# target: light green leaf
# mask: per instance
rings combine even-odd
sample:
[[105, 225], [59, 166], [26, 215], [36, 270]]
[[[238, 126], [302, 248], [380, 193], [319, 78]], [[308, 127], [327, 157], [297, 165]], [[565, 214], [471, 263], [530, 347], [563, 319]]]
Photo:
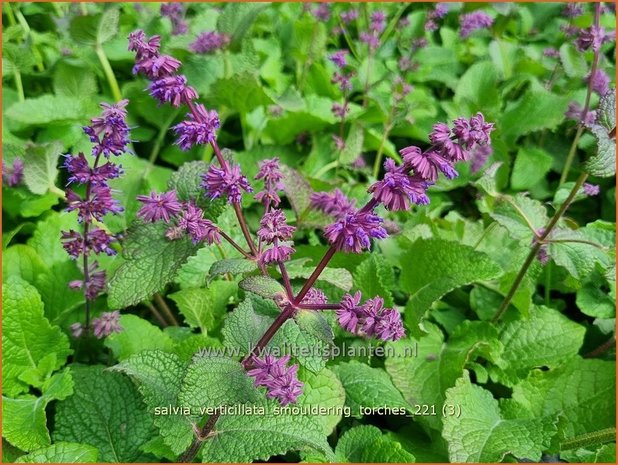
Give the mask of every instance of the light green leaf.
[[489, 215], [508, 231], [513, 238], [529, 243], [532, 239], [534, 234], [533, 229], [536, 231], [544, 227], [548, 223], [547, 210], [540, 201], [533, 199], [524, 194], [517, 194], [515, 197], [505, 196], [498, 198], [494, 206], [494, 211]]
[[59, 62], [53, 76], [53, 83], [55, 94], [70, 97], [83, 98], [97, 93], [96, 77], [94, 73], [85, 68], [81, 68], [70, 65], [64, 62]]
[[57, 404], [53, 437], [55, 441], [63, 441], [83, 443], [98, 448], [101, 461], [114, 462], [134, 462], [141, 456], [140, 448], [151, 436], [153, 432], [152, 421], [133, 383], [127, 378], [118, 373], [106, 371], [100, 366], [73, 366], [72, 371], [75, 383], [75, 392], [71, 397]]
[[306, 369], [302, 368], [299, 371], [299, 379], [303, 384], [303, 393], [298, 399], [297, 404], [303, 406], [315, 406], [325, 409], [331, 409], [332, 413], [318, 414], [308, 413], [305, 416], [321, 426], [324, 435], [330, 435], [342, 418], [340, 412], [344, 406], [346, 393], [340, 381], [334, 372], [325, 368], [317, 373], [313, 373]]
[[313, 310], [301, 310], [303, 309], [297, 311], [294, 318], [301, 332], [305, 332], [314, 337], [327, 344], [333, 344], [334, 335], [333, 331], [328, 322], [321, 313]]
[[79, 280], [83, 279], [83, 275], [79, 270], [74, 261], [66, 261], [66, 262], [54, 264], [47, 270], [37, 276], [34, 282], [41, 296], [44, 306], [45, 316], [49, 319], [52, 324], [62, 324], [71, 311], [80, 305], [84, 303], [85, 300], [83, 292], [69, 288], [68, 283], [74, 280]]
[[508, 144], [513, 144], [518, 137], [529, 133], [543, 129], [553, 129], [564, 120], [564, 114], [571, 99], [570, 95], [564, 96], [554, 94], [538, 86], [529, 89], [519, 101], [508, 108], [503, 114], [501, 122], [498, 125], [501, 129], [503, 137]]
[[255, 261], [242, 258], [234, 258], [230, 259], [219, 260], [211, 265], [209, 272], [210, 276], [215, 276], [228, 273], [234, 274], [238, 274], [255, 271], [257, 269], [257, 265]]
[[582, 345], [585, 332], [585, 328], [569, 319], [556, 310], [546, 307], [540, 306], [531, 308], [530, 317], [526, 319], [513, 321], [505, 324], [500, 333], [500, 342], [505, 346], [501, 358], [501, 365], [508, 377], [500, 381], [506, 384], [511, 377], [518, 377], [525, 376], [533, 368], [542, 367], [555, 368], [567, 359], [576, 355]]
[[239, 112], [243, 114], [251, 111], [258, 107], [275, 103], [265, 92], [257, 77], [247, 71], [241, 74], [237, 74], [232, 77], [219, 79], [212, 84], [210, 97], [211, 105], [218, 107], [225, 107], [231, 110]]
[[178, 399], [180, 405], [191, 408], [192, 413], [200, 418], [200, 408], [212, 408], [257, 402], [260, 397], [258, 392], [253, 383], [253, 379], [249, 377], [240, 362], [226, 357], [214, 357], [197, 354], [188, 368], [184, 377]]
[[117, 365], [113, 369], [125, 373], [136, 381], [141, 394], [155, 425], [159, 430], [165, 444], [170, 447], [175, 454], [180, 454], [189, 446], [193, 438], [192, 417], [182, 414], [182, 408], [177, 414], [169, 411], [164, 414], [162, 410], [183, 406], [179, 404], [178, 397], [186, 369], [186, 364], [182, 362], [177, 355], [160, 351], [145, 351], [135, 355]]
[[[52, 371], [58, 369], [64, 365], [67, 357], [72, 353], [67, 336], [57, 326], [51, 326], [48, 320], [44, 317], [42, 300], [35, 288], [18, 277], [9, 277], [3, 286], [2, 299], [2, 327], [3, 395], [14, 396], [29, 390], [28, 384], [20, 379], [24, 373], [35, 373], [44, 378]], [[41, 365], [44, 360], [50, 353], [55, 354], [55, 362], [50, 369]]]
[[135, 354], [148, 350], [157, 350], [170, 351], [173, 344], [171, 338], [160, 329], [149, 322], [135, 315], [122, 315], [119, 323], [122, 328], [122, 332], [112, 334], [105, 339], [104, 345], [112, 350], [115, 357], [120, 361], [124, 360]]
[[392, 307], [394, 303], [392, 296], [391, 291], [395, 286], [395, 278], [393, 268], [383, 256], [373, 253], [362, 262], [354, 271], [353, 277], [354, 281], [354, 287], [362, 292], [364, 296], [368, 297], [379, 296], [383, 298], [387, 307]]
[[63, 122], [74, 122], [86, 120], [91, 115], [97, 112], [97, 110], [90, 100], [64, 96], [46, 94], [36, 98], [29, 98], [22, 102], [18, 102], [10, 106], [6, 111], [6, 116], [11, 119], [20, 123], [31, 125], [46, 125], [50, 123]]
[[597, 145], [597, 153], [589, 158], [584, 165], [585, 171], [594, 176], [603, 177], [610, 177], [615, 175], [616, 153], [616, 147], [615, 140], [609, 137], [608, 129], [600, 125], [594, 125], [589, 128], [596, 139]]
[[279, 282], [272, 278], [264, 276], [249, 276], [240, 281], [239, 285], [243, 290], [257, 294], [265, 298], [272, 298], [276, 295], [280, 294], [285, 295], [285, 289]]
[[[326, 267], [322, 272], [318, 278], [318, 281], [326, 282], [345, 291], [349, 291], [352, 287], [352, 276], [350, 272], [343, 268]], [[297, 261], [293, 261], [286, 264], [287, 271], [290, 279], [301, 278], [307, 279], [314, 272], [314, 267], [304, 266], [304, 261], [299, 260]]]
[[610, 131], [615, 128], [616, 124], [616, 89], [610, 89], [610, 91], [602, 97], [599, 103], [599, 107], [597, 111], [598, 116], [597, 119], [597, 123], [600, 124]]
[[339, 161], [343, 164], [348, 164], [356, 160], [363, 150], [364, 131], [360, 124], [352, 124], [345, 142], [345, 146], [339, 156]]
[[[386, 370], [409, 405], [433, 405], [438, 415], [442, 412], [446, 389], [453, 386], [456, 380], [461, 377], [466, 366], [480, 356], [488, 360], [497, 360], [503, 347], [497, 341], [498, 334], [495, 328], [488, 323], [476, 321], [466, 321], [458, 326], [447, 343], [444, 342], [444, 336], [438, 327], [427, 323], [428, 334], [416, 339], [405, 339], [389, 344], [395, 354], [387, 358], [385, 364]], [[417, 421], [439, 431], [441, 424], [439, 416], [423, 415], [415, 417]]]
[[53, 264], [65, 262], [69, 260], [69, 256], [62, 246], [60, 239], [61, 231], [79, 228], [75, 215], [67, 213], [59, 213], [54, 211], [50, 211], [48, 216], [37, 224], [34, 233], [27, 243], [31, 246], [48, 266], [52, 266]]
[[418, 240], [408, 247], [402, 257], [402, 263], [410, 264], [401, 275], [400, 282], [402, 289], [411, 293], [412, 295], [406, 307], [405, 316], [406, 326], [416, 335], [421, 335], [418, 326], [423, 316], [433, 303], [447, 293], [457, 288], [475, 282], [498, 278], [503, 273], [500, 268], [486, 253], [475, 251], [472, 247], [461, 244], [440, 239], [430, 239], [428, 240]]
[[198, 327], [205, 334], [219, 326], [226, 312], [230, 298], [236, 294], [237, 286], [235, 282], [223, 281], [212, 281], [208, 288], [190, 288], [181, 290], [168, 296], [177, 304], [180, 311], [183, 315], [187, 324], [192, 327]]
[[514, 386], [512, 397], [514, 401], [524, 407], [529, 414], [523, 418], [540, 418], [560, 415], [566, 420], [559, 423], [560, 436], [563, 440], [584, 434], [615, 426], [616, 362], [577, 358], [564, 359], [564, 363], [558, 368], [549, 371], [533, 370], [527, 378]]
[[62, 150], [62, 146], [59, 142], [46, 145], [32, 146], [26, 152], [24, 158], [24, 182], [30, 191], [35, 194], [42, 195], [48, 192], [49, 189], [55, 186], [55, 182], [58, 174], [57, 164]]
[[30, 451], [49, 446], [51, 442], [47, 427], [46, 408], [49, 402], [66, 398], [73, 393], [73, 382], [70, 371], [68, 369], [54, 375], [43, 384], [41, 397], [26, 396], [14, 399], [3, 396], [2, 409], [2, 423], [3, 437], [16, 447], [25, 451]]
[[586, 315], [596, 318], [615, 318], [616, 314], [616, 303], [609, 293], [594, 285], [599, 283], [590, 283], [577, 290], [576, 301], [577, 307]]
[[574, 45], [566, 41], [560, 48], [560, 58], [565, 72], [569, 78], [577, 77], [582, 78], [589, 73], [588, 66], [585, 56], [576, 49]]
[[475, 63], [469, 67], [459, 80], [455, 93], [454, 101], [470, 103], [472, 111], [481, 110], [486, 111], [489, 109], [497, 106], [499, 102], [498, 85], [497, 86], [498, 77], [494, 64], [488, 61], [483, 61]]
[[553, 161], [553, 157], [545, 151], [537, 148], [520, 148], [516, 158], [511, 177], [511, 185], [512, 189], [520, 191], [532, 188], [543, 179], [552, 166]]
[[550, 239], [565, 241], [571, 240], [578, 241], [588, 241], [592, 243], [574, 242], [551, 242], [549, 246], [549, 254], [556, 264], [563, 266], [576, 279], [581, 280], [592, 273], [597, 263], [604, 269], [611, 265], [607, 252], [602, 249], [600, 243], [595, 246], [591, 244], [596, 243], [593, 238], [588, 237], [587, 231], [583, 228], [579, 230], [558, 229], [552, 232]]
[[342, 435], [337, 444], [335, 452], [338, 461], [352, 463], [413, 463], [416, 461], [414, 456], [405, 450], [400, 443], [383, 435], [379, 428], [371, 425], [362, 425], [351, 428]]
[[403, 398], [401, 394], [394, 385], [388, 374], [382, 368], [373, 368], [368, 365], [354, 360], [346, 363], [341, 363], [333, 367], [333, 371], [335, 372], [343, 385], [346, 393], [346, 405], [350, 406], [354, 414], [360, 416], [360, 407], [374, 408], [383, 407], [408, 410], [410, 406]]
[[28, 454], [19, 458], [15, 463], [93, 463], [97, 462], [99, 453], [97, 449], [91, 446], [76, 443], [62, 442], [58, 442], [46, 448], [35, 450]]
[[241, 3], [237, 4], [228, 4], [219, 17], [217, 23], [217, 28], [220, 32], [228, 34], [231, 37], [230, 46], [235, 51], [239, 50], [243, 38], [248, 31], [260, 12], [264, 10], [269, 5], [265, 4], [246, 4]]
[[446, 390], [446, 404], [460, 409], [460, 415], [451, 415], [444, 417], [443, 437], [448, 441], [449, 458], [453, 462], [500, 462], [508, 454], [512, 454], [516, 457], [539, 461], [542, 453], [549, 447], [551, 438], [556, 432], [556, 427], [552, 419], [518, 419], [508, 420], [503, 417], [498, 402], [489, 391], [471, 383], [467, 375], [457, 381], [455, 387]]
[[171, 241], [164, 236], [167, 226], [164, 222], [143, 224], [137, 223], [131, 227], [123, 244], [123, 253], [126, 260], [117, 270], [109, 282], [109, 290], [108, 301], [110, 308], [124, 308], [138, 303], [164, 288], [174, 277], [177, 271], [198, 248], [187, 238]]
[[22, 279], [32, 284], [36, 282], [37, 277], [49, 271], [47, 267], [35, 250], [30, 246], [22, 244], [16, 244], [3, 251], [2, 264], [2, 271], [3, 281], [12, 276]]

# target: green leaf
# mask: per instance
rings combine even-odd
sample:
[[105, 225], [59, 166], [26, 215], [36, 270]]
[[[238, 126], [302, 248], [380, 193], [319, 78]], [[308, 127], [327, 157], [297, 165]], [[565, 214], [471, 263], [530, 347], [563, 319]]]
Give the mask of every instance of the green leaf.
[[53, 83], [55, 94], [58, 95], [77, 98], [89, 96], [96, 94], [97, 90], [96, 75], [87, 69], [73, 66], [61, 61], [57, 66], [53, 78]]
[[62, 324], [71, 311], [80, 305], [84, 303], [85, 300], [83, 292], [77, 292], [73, 289], [69, 288], [68, 283], [74, 280], [79, 280], [83, 279], [83, 275], [79, 270], [74, 261], [66, 261], [66, 262], [54, 264], [47, 270], [37, 276], [34, 282], [41, 296], [44, 306], [45, 316], [54, 324]]
[[395, 278], [393, 268], [383, 256], [373, 253], [366, 258], [354, 271], [353, 275], [354, 283], [354, 287], [358, 289], [367, 297], [379, 296], [383, 298], [387, 307], [392, 307], [394, 303], [392, 296], [391, 291], [395, 286]]
[[109, 8], [104, 13], [96, 15], [75, 16], [71, 21], [69, 28], [69, 32], [73, 40], [83, 45], [88, 45], [103, 44], [118, 33], [119, 13], [118, 9], [114, 8]]
[[170, 240], [165, 237], [167, 224], [160, 222], [143, 224], [137, 223], [131, 227], [123, 244], [123, 253], [126, 260], [117, 270], [109, 282], [109, 288], [108, 303], [110, 308], [124, 308], [136, 304], [162, 290], [166, 284], [172, 281], [177, 271], [198, 248], [186, 237], [179, 240]]
[[475, 63], [467, 69], [465, 73], [460, 78], [456, 88], [454, 100], [457, 102], [470, 102], [472, 111], [481, 110], [486, 111], [497, 106], [499, 102], [498, 85], [497, 86], [498, 77], [494, 64], [488, 61], [484, 61]]
[[98, 461], [99, 451], [94, 447], [82, 444], [65, 442], [59, 442], [48, 447], [36, 450], [26, 455], [19, 458], [15, 463], [94, 463]]
[[52, 266], [53, 264], [66, 262], [70, 259], [60, 240], [61, 231], [65, 230], [76, 229], [78, 224], [75, 216], [65, 212], [59, 213], [52, 210], [47, 217], [41, 221], [37, 222], [35, 230], [32, 236], [28, 241], [28, 245], [31, 246], [48, 266]]
[[177, 355], [160, 351], [145, 351], [135, 355], [117, 365], [113, 369], [125, 373], [137, 382], [139, 390], [155, 424], [158, 428], [165, 444], [170, 447], [175, 454], [179, 454], [188, 448], [194, 436], [191, 422], [192, 417], [182, 414], [182, 408], [179, 413], [165, 412], [167, 414], [160, 414], [163, 408], [183, 407], [179, 404], [178, 397], [186, 369], [185, 365]]
[[553, 157], [545, 151], [537, 148], [520, 148], [517, 154], [511, 177], [511, 187], [515, 190], [526, 190], [532, 188], [542, 180], [550, 169], [553, 162]]
[[239, 50], [243, 38], [248, 31], [260, 12], [267, 8], [268, 4], [247, 4], [240, 3], [236, 4], [228, 4], [219, 17], [217, 23], [217, 28], [220, 32], [228, 34], [231, 37], [230, 44], [231, 49], [235, 51]]
[[300, 218], [305, 211], [310, 207], [310, 196], [313, 191], [305, 178], [297, 171], [285, 165], [280, 168], [283, 175], [282, 183], [284, 187], [283, 189], [295, 213], [297, 218]]
[[205, 192], [202, 186], [202, 175], [208, 171], [209, 164], [203, 161], [191, 161], [183, 163], [177, 171], [172, 173], [168, 183], [168, 190], [176, 190], [179, 199], [185, 201], [193, 200], [204, 212], [204, 216], [214, 222], [222, 213], [227, 205], [224, 199], [219, 199], [211, 200], [204, 195]]
[[[3, 393], [8, 396], [14, 396], [29, 390], [28, 384], [20, 379], [24, 373], [35, 373], [44, 378], [51, 371], [58, 369], [63, 366], [68, 356], [72, 353], [67, 336], [57, 326], [51, 326], [48, 320], [44, 317], [42, 301], [36, 289], [28, 283], [17, 277], [9, 277], [3, 286], [2, 299], [2, 328]], [[51, 353], [55, 354], [55, 362], [51, 368], [41, 366], [44, 359]]]
[[238, 274], [255, 271], [257, 269], [257, 265], [255, 261], [242, 258], [233, 258], [231, 259], [226, 259], [217, 261], [210, 266], [209, 274], [211, 277], [228, 273], [234, 274]]
[[[344, 399], [343, 389], [332, 372], [324, 370], [325, 374], [312, 375], [301, 369], [298, 377], [304, 384], [303, 393], [293, 406], [282, 407], [277, 401], [260, 401], [253, 405], [254, 414], [223, 415], [216, 424], [214, 436], [203, 444], [202, 461], [206, 463], [264, 461], [273, 456], [280, 455], [293, 450], [315, 450], [326, 456], [327, 460], [334, 461], [334, 455], [326, 439], [326, 435], [330, 433], [338, 420], [338, 416], [320, 415], [318, 408], [323, 407], [343, 407]], [[300, 414], [290, 409], [300, 407]], [[303, 414], [304, 410], [311, 413]]]
[[3, 436], [13, 445], [24, 451], [30, 451], [49, 446], [51, 441], [47, 427], [46, 408], [49, 402], [66, 398], [73, 393], [73, 382], [70, 371], [66, 368], [63, 372], [55, 374], [42, 385], [42, 397], [25, 396], [15, 399], [2, 397], [2, 424]]
[[382, 368], [373, 368], [363, 363], [356, 361], [352, 361], [345, 363], [341, 363], [332, 368], [337, 375], [345, 389], [346, 395], [346, 405], [350, 406], [354, 415], [361, 415], [360, 411], [360, 407], [370, 408], [387, 407], [393, 409], [399, 409], [406, 410], [411, 409], [409, 405], [403, 398], [401, 394], [394, 385], [388, 374]]
[[351, 428], [342, 435], [337, 444], [335, 452], [338, 461], [352, 463], [413, 463], [416, 461], [415, 457], [404, 449], [400, 443], [383, 435], [379, 428], [371, 425], [362, 425]]
[[181, 290], [168, 296], [170, 298], [175, 301], [187, 324], [192, 327], [199, 327], [201, 332], [205, 334], [219, 326], [226, 312], [230, 298], [236, 294], [237, 287], [236, 283], [227, 281], [215, 281], [210, 283], [209, 288], [190, 288]]
[[573, 44], [566, 42], [560, 48], [560, 58], [566, 75], [571, 78], [577, 77], [582, 78], [586, 76], [589, 71], [585, 56], [575, 48]]
[[501, 122], [497, 125], [501, 128], [504, 140], [509, 144], [513, 144], [518, 137], [532, 132], [544, 129], [553, 129], [559, 125], [564, 119], [564, 114], [571, 99], [571, 96], [560, 96], [545, 90], [539, 86], [529, 89], [519, 101], [506, 110], [503, 114]]
[[615, 419], [616, 365], [615, 361], [604, 361], [577, 357], [565, 360], [558, 368], [549, 371], [533, 370], [528, 378], [513, 387], [512, 400], [524, 407], [527, 413], [523, 418], [540, 418], [561, 415], [565, 421], [559, 422], [559, 429], [562, 440], [610, 427], [615, 427]]
[[592, 245], [597, 242], [588, 235], [586, 230], [583, 228], [579, 230], [573, 230], [563, 229], [555, 230], [551, 233], [550, 240], [556, 240], [567, 241], [571, 240], [578, 241], [589, 241], [592, 243], [574, 242], [551, 242], [549, 246], [549, 254], [556, 264], [564, 267], [576, 280], [581, 280], [592, 273], [595, 268], [596, 263], [600, 264], [602, 268], [606, 268], [610, 265], [610, 261], [606, 251], [602, 249], [600, 244]]
[[408, 247], [402, 257], [402, 263], [410, 263], [412, 268], [401, 274], [400, 281], [402, 289], [412, 294], [405, 311], [405, 319], [407, 326], [413, 334], [420, 335], [418, 325], [425, 313], [435, 301], [456, 288], [476, 282], [494, 279], [503, 274], [500, 268], [486, 253], [475, 251], [472, 247], [461, 244], [440, 239], [430, 239], [428, 240], [418, 240]]
[[507, 196], [499, 197], [494, 206], [494, 211], [489, 215], [508, 231], [513, 238], [529, 244], [532, 239], [534, 234], [532, 228], [536, 231], [544, 227], [548, 223], [547, 211], [544, 205], [539, 201], [531, 198], [524, 194], [518, 194], [513, 197]]
[[616, 124], [616, 93], [615, 89], [611, 89], [608, 93], [603, 96], [602, 97], [599, 103], [599, 107], [597, 111], [597, 123], [605, 127], [609, 131], [615, 128]]
[[111, 349], [116, 359], [121, 361], [126, 359], [135, 354], [148, 350], [160, 350], [167, 351], [171, 350], [173, 343], [170, 337], [159, 328], [147, 321], [134, 315], [122, 315], [119, 323], [123, 330], [119, 333], [115, 333], [105, 338], [104, 345]]
[[518, 458], [526, 458], [539, 462], [542, 453], [549, 447], [551, 438], [556, 432], [554, 421], [547, 419], [505, 419], [500, 410], [498, 402], [489, 391], [471, 383], [467, 375], [457, 381], [456, 386], [446, 391], [446, 403], [456, 409], [460, 408], [460, 414], [446, 416], [443, 421], [444, 425], [443, 436], [448, 443], [449, 458], [453, 462], [501, 462], [508, 453]]
[[72, 371], [75, 383], [75, 392], [71, 397], [57, 404], [53, 437], [55, 441], [78, 442], [96, 447], [100, 452], [99, 460], [109, 462], [134, 462], [141, 456], [140, 448], [151, 436], [153, 432], [152, 421], [133, 383], [121, 374], [105, 371], [103, 366], [92, 366], [73, 366]]
[[24, 182], [30, 191], [35, 194], [42, 195], [48, 192], [50, 188], [55, 187], [55, 183], [58, 173], [57, 165], [63, 146], [59, 143], [46, 144], [48, 145], [34, 146], [30, 147], [26, 152], [24, 158]]
[[92, 114], [96, 113], [97, 110], [90, 100], [58, 95], [50, 95], [46, 94], [36, 98], [29, 98], [22, 102], [18, 102], [10, 106], [6, 111], [6, 116], [10, 119], [28, 125], [45, 125], [58, 122], [74, 122], [86, 120]]
[[247, 71], [243, 73], [234, 75], [233, 77], [219, 79], [212, 84], [210, 97], [211, 105], [218, 107], [224, 107], [242, 114], [249, 112], [260, 106], [264, 106], [275, 103], [265, 92], [257, 77]]
[[[467, 364], [473, 362], [478, 356], [488, 360], [497, 360], [503, 347], [497, 340], [498, 334], [495, 328], [488, 323], [476, 321], [466, 321], [458, 326], [447, 343], [444, 342], [444, 336], [438, 327], [432, 324], [427, 325], [428, 333], [417, 339], [405, 339], [389, 344], [389, 348], [395, 352], [386, 359], [385, 366], [395, 385], [410, 405], [434, 405], [437, 415], [441, 414], [445, 398], [446, 389], [453, 386], [456, 380], [461, 377]], [[437, 430], [441, 428], [440, 416], [421, 415], [416, 417], [417, 421]]]
[[281, 294], [285, 295], [285, 289], [279, 282], [272, 278], [264, 276], [249, 276], [240, 281], [239, 285], [244, 291], [252, 292], [265, 298], [274, 298], [275, 295]]
[[[586, 329], [555, 310], [547, 307], [540, 306], [531, 308], [529, 319], [518, 320], [505, 324], [500, 333], [500, 340], [504, 347], [504, 351], [501, 357], [504, 367], [504, 372], [513, 377], [519, 377], [526, 376], [531, 369], [541, 367], [555, 368], [565, 360], [577, 354], [582, 345]], [[503, 383], [509, 379], [501, 379]]]
[[615, 318], [616, 314], [616, 302], [609, 294], [609, 293], [590, 283], [577, 290], [576, 299], [577, 307], [586, 315], [596, 318]]
[[3, 280], [7, 280], [8, 277], [13, 276], [20, 278], [32, 284], [36, 282], [37, 277], [49, 271], [42, 259], [32, 247], [22, 244], [16, 244], [3, 251], [2, 268], [2, 272]]
[[345, 142], [345, 146], [339, 155], [339, 161], [343, 164], [349, 164], [355, 161], [362, 152], [363, 148], [364, 134], [364, 130], [360, 124], [352, 124]]
[[178, 398], [179, 404], [190, 408], [193, 415], [197, 415], [197, 419], [202, 417], [201, 408], [213, 408], [257, 402], [261, 397], [254, 385], [254, 380], [248, 376], [241, 363], [233, 359], [219, 356], [210, 356], [198, 354], [193, 359], [186, 372]]
[[[349, 291], [352, 287], [353, 279], [351, 273], [347, 270], [343, 268], [326, 267], [322, 272], [316, 281], [326, 282], [345, 291]], [[290, 279], [301, 278], [308, 279], [315, 269], [316, 268], [302, 265], [305, 261], [298, 260], [297, 262], [293, 261], [286, 264], [287, 271]]]
[[313, 310], [301, 310], [303, 309], [297, 311], [294, 318], [301, 332], [307, 333], [312, 336], [327, 344], [332, 344], [334, 339], [334, 333], [328, 322], [321, 313]]
[[615, 167], [616, 161], [616, 147], [615, 140], [610, 138], [608, 131], [605, 127], [596, 124], [589, 127], [596, 140], [597, 144], [597, 153], [589, 158], [584, 165], [584, 170], [591, 175], [601, 177], [610, 177], [615, 175], [616, 171]]

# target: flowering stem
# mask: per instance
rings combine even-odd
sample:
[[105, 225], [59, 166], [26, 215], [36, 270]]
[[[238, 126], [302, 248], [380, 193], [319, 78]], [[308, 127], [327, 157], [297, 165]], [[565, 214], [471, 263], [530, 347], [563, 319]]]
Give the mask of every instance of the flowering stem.
[[95, 49], [98, 57], [101, 64], [108, 83], [115, 101], [119, 101], [123, 99], [122, 98], [119, 86], [112, 68], [108, 59], [102, 47], [102, 45], [97, 43]]
[[14, 73], [14, 77], [15, 85], [18, 96], [18, 101], [20, 102], [24, 102], [25, 98], [23, 84], [21, 76], [19, 69], [15, 68]]
[[[576, 134], [566, 159], [559, 183], [561, 185], [566, 182], [577, 148], [578, 143], [584, 130], [584, 126], [583, 121], [585, 121], [587, 115], [590, 107], [590, 103], [592, 92], [593, 77], [597, 71], [600, 55], [600, 46], [593, 50], [594, 52], [593, 61], [588, 81], [586, 98], [583, 110], [582, 111]], [[598, 29], [600, 25], [601, 3], [596, 3], [595, 7], [594, 26]]]
[[288, 299], [291, 300], [293, 299], [293, 292], [290, 281], [285, 264], [281, 261], [278, 262], [278, 263], [281, 274], [286, 292]]
[[298, 304], [298, 308], [308, 310], [337, 310], [341, 308], [341, 304]]
[[293, 303], [296, 306], [298, 306], [307, 293], [311, 288], [337, 250], [336, 247], [331, 245], [331, 246], [327, 251], [310, 276], [305, 283], [303, 287], [296, 297], [294, 298]]
[[[289, 305], [284, 308], [257, 343], [251, 352], [245, 356], [241, 363], [246, 370], [249, 367], [251, 358], [254, 356], [259, 355], [262, 351], [285, 322], [292, 317], [296, 310], [293, 306]], [[211, 415], [205, 425], [201, 428], [189, 447], [178, 459], [179, 463], [185, 463], [192, 462], [201, 447], [204, 440], [208, 438], [214, 428], [216, 423], [221, 414], [216, 413]]]
[[566, 200], [556, 212], [547, 225], [542, 233], [532, 247], [512, 285], [495, 315], [492, 319], [494, 323], [498, 321], [507, 309], [533, 261], [541, 247], [543, 242], [550, 234], [558, 222], [562, 217], [570, 205], [587, 178], [587, 173], [582, 172], [569, 194]]
[[240, 205], [239, 203], [232, 203], [233, 207], [243, 234], [245, 238], [253, 256], [257, 258], [258, 254], [256, 247], [252, 238], [245, 219]]
[[254, 258], [248, 253], [239, 245], [228, 235], [226, 233], [219, 229], [219, 232], [221, 236], [246, 258], [250, 259]]

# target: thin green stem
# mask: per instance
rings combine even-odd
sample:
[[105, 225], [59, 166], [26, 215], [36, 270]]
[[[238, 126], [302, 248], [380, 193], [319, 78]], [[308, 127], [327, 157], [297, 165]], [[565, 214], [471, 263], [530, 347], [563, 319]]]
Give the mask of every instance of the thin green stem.
[[114, 99], [117, 102], [122, 100], [121, 92], [116, 78], [110, 63], [105, 53], [101, 44], [97, 44], [95, 47], [96, 52], [103, 69], [106, 78]]
[[[585, 102], [578, 125], [577, 132], [570, 149], [560, 178], [559, 184], [561, 185], [566, 181], [576, 153], [579, 140], [584, 130], [584, 126], [583, 122], [589, 110], [592, 92], [592, 87], [593, 79], [588, 79], [587, 92]], [[600, 46], [594, 50], [594, 58], [589, 76], [594, 76], [599, 65], [600, 53]], [[595, 4], [595, 9], [594, 24], [597, 30], [600, 26], [601, 2]]]
[[337, 167], [339, 164], [339, 160], [335, 160], [335, 161], [329, 163], [325, 165], [313, 175], [316, 179], [320, 179], [320, 177], [332, 169]]
[[25, 101], [25, 97], [22, 79], [19, 69], [15, 68], [14, 71], [14, 78], [16, 90], [18, 95], [18, 99], [21, 103]]
[[495, 323], [500, 319], [507, 309], [524, 278], [536, 255], [540, 249], [544, 240], [548, 237], [558, 222], [562, 217], [570, 205], [587, 178], [587, 173], [582, 173], [571, 190], [568, 197], [551, 219], [538, 239], [534, 244], [531, 249], [506, 296], [492, 320]]
[[386, 122], [381, 140], [376, 156], [373, 169], [373, 177], [377, 179], [380, 169], [382, 162], [384, 146], [392, 129], [393, 125], [392, 121], [394, 116], [394, 110], [395, 106], [392, 104], [389, 115], [387, 123]]
[[178, 115], [179, 110], [175, 110], [164, 123], [159, 132], [156, 140], [148, 159], [149, 165], [146, 170], [144, 175], [146, 175], [152, 168], [157, 158], [163, 143], [164, 138], [168, 131], [170, 126]]
[[551, 287], [552, 263], [550, 260], [545, 267], [545, 280], [544, 297], [545, 305], [549, 307], [551, 300]]
[[473, 249], [477, 249], [478, 247], [489, 233], [495, 228], [498, 223], [494, 221], [486, 228], [477, 241], [473, 247]]

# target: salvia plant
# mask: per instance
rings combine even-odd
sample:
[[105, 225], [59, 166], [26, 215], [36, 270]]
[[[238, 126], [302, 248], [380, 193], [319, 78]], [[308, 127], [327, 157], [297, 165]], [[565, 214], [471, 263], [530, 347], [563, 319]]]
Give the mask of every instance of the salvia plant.
[[9, 462], [400, 462], [615, 462], [615, 8], [609, 3], [490, 4], [442, 3], [171, 3], [11, 3], [3, 5], [3, 460]]

